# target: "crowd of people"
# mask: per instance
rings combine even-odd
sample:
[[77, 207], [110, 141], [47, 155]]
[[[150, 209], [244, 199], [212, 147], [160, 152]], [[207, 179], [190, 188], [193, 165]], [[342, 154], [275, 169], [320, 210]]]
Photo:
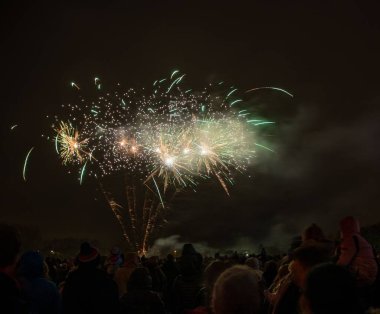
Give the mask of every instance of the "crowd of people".
[[289, 251], [281, 256], [268, 256], [264, 250], [258, 255], [233, 254], [229, 256], [204, 257], [195, 250], [192, 244], [184, 244], [180, 257], [176, 258], [170, 254], [164, 259], [154, 256], [147, 258], [132, 252], [124, 253], [115, 246], [106, 258], [102, 258], [97, 248], [86, 242], [81, 245], [78, 254], [72, 262], [48, 258], [44, 259], [39, 251], [30, 251], [20, 254], [21, 242], [17, 230], [8, 224], [0, 224], [0, 313], [65, 314], [109, 313], [156, 314], [239, 314], [291, 314], [295, 313], [316, 314], [337, 314], [380, 313], [380, 290], [379, 257], [369, 242], [361, 235], [358, 221], [351, 216], [343, 219], [340, 224], [341, 240], [337, 243], [326, 238], [319, 226], [313, 224], [306, 228], [300, 237], [294, 238]]

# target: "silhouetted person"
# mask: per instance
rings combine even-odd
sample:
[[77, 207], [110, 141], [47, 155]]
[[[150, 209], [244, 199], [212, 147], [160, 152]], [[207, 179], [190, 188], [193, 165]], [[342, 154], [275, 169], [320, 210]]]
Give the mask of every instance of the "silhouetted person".
[[69, 274], [64, 286], [62, 295], [63, 301], [64, 313], [73, 314], [79, 313], [83, 314], [104, 313], [118, 313], [119, 307], [118, 293], [117, 286], [113, 280], [109, 278], [106, 272], [98, 269], [100, 258], [98, 250], [90, 245], [89, 243], [85, 242], [81, 246], [77, 260], [79, 264], [78, 269]]
[[197, 252], [191, 243], [187, 243], [183, 245], [181, 257], [180, 262], [180, 269], [181, 271], [182, 264], [186, 264], [185, 266], [186, 268], [188, 263], [192, 263], [195, 268], [196, 268], [198, 272], [201, 272], [202, 268], [202, 266], [203, 258], [201, 254]]
[[176, 313], [181, 313], [187, 310], [193, 309], [200, 305], [199, 294], [202, 284], [201, 280], [202, 256], [197, 252], [195, 250], [192, 244], [184, 244], [181, 257], [179, 264], [180, 268], [180, 275], [175, 280], [173, 284], [172, 290], [173, 312]]
[[212, 292], [216, 281], [221, 274], [226, 270], [228, 266], [224, 262], [217, 260], [210, 263], [205, 269], [203, 276], [203, 286], [200, 291], [199, 298], [200, 296], [200, 302], [203, 308], [204, 308], [204, 312], [211, 312], [211, 304]]
[[311, 245], [318, 246], [328, 251], [331, 257], [332, 260], [334, 255], [335, 246], [334, 242], [327, 239], [324, 234], [322, 230], [317, 224], [313, 223], [304, 230], [301, 237], [302, 237], [302, 241], [301, 246]]
[[163, 271], [167, 279], [167, 284], [169, 289], [171, 288], [175, 278], [179, 275], [179, 268], [177, 264], [173, 255], [169, 254], [168, 253], [166, 260], [163, 265], [162, 267], [162, 271]]
[[268, 289], [272, 284], [277, 275], [278, 267], [277, 263], [273, 260], [270, 260], [265, 263], [262, 277], [265, 288]]
[[47, 275], [48, 269], [44, 265], [44, 260], [41, 254], [36, 251], [29, 251], [22, 255], [19, 261], [17, 272], [20, 280], [21, 288], [23, 295], [28, 302], [31, 313], [46, 314], [56, 314], [62, 312], [61, 299], [58, 289], [54, 282], [47, 279], [48, 273]]
[[268, 257], [267, 258], [267, 253], [265, 248], [261, 243], [259, 247], [260, 248], [260, 252], [259, 256], [260, 260], [264, 263], [266, 262]]
[[165, 312], [164, 304], [159, 296], [156, 292], [152, 291], [152, 279], [147, 269], [143, 267], [137, 267], [132, 273], [129, 278], [127, 288], [127, 292], [120, 300], [122, 312], [124, 314], [164, 314]]
[[287, 277], [283, 282], [277, 293], [273, 310], [273, 314], [288, 314], [299, 313], [299, 302], [301, 290], [304, 286], [308, 272], [316, 265], [329, 261], [330, 255], [330, 251], [325, 248], [318, 246], [309, 245], [305, 246], [302, 246], [295, 250], [292, 254], [293, 259], [289, 266], [290, 272]]
[[162, 298], [164, 291], [166, 291], [167, 286], [167, 282], [166, 277], [159, 264], [159, 260], [157, 256], [153, 256], [148, 259], [146, 263], [146, 267], [148, 270], [152, 279], [152, 290], [157, 292]]
[[338, 313], [351, 314], [359, 314], [364, 313], [360, 308], [355, 280], [348, 270], [340, 266], [332, 264], [323, 264], [313, 268], [309, 273], [306, 279], [304, 294], [301, 304], [304, 314], [334, 314]]
[[369, 286], [375, 282], [378, 268], [372, 246], [361, 236], [359, 222], [353, 216], [347, 216], [340, 223], [341, 236], [340, 255], [337, 264], [348, 268], [355, 277], [357, 282], [358, 287], [364, 287]]
[[301, 237], [302, 239], [302, 244], [306, 244], [304, 243], [310, 241], [315, 242], [322, 242], [326, 240], [326, 239], [322, 230], [317, 224], [313, 223], [304, 230]]

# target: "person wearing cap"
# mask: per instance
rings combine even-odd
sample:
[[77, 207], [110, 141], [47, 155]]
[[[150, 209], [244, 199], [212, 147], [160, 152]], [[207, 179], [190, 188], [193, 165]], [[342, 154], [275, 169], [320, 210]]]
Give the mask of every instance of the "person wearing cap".
[[63, 307], [65, 314], [85, 314], [90, 313], [94, 314], [99, 313], [118, 313], [119, 309], [118, 291], [117, 286], [113, 280], [109, 278], [106, 272], [99, 269], [100, 257], [99, 251], [88, 243], [84, 242], [81, 246], [79, 255], [77, 256], [78, 268], [69, 274], [64, 286], [62, 293]]
[[144, 267], [137, 267], [131, 274], [127, 284], [128, 292], [120, 299], [121, 307], [121, 313], [126, 314], [139, 313], [162, 314], [166, 313], [165, 309], [164, 304], [157, 292], [153, 291], [152, 286], [152, 278], [148, 270]]

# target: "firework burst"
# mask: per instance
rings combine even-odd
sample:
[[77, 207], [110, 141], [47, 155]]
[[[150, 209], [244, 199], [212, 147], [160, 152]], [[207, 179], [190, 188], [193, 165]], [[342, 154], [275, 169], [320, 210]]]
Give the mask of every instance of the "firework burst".
[[[256, 119], [245, 109], [238, 111], [238, 107], [245, 101], [238, 97], [238, 90], [232, 87], [217, 93], [209, 90], [216, 87], [220, 89], [223, 82], [194, 93], [191, 89], [182, 90], [180, 86], [186, 76], [177, 70], [167, 78], [155, 81], [151, 91], [130, 89], [105, 93], [90, 101], [81, 96], [78, 104], [62, 106], [67, 123], [56, 116], [54, 123], [56, 149], [65, 165], [78, 168], [81, 184], [85, 174], [101, 180], [114, 174], [123, 173], [129, 178], [133, 178], [134, 184], [127, 183], [125, 188], [128, 201], [124, 207], [128, 210], [130, 227], [123, 230], [124, 234], [131, 229], [126, 239], [140, 250], [146, 250], [146, 246], [162, 211], [176, 191], [188, 187], [195, 188], [203, 180], [215, 177], [227, 194], [235, 172], [245, 172], [255, 156], [255, 147], [270, 149], [256, 142], [254, 127], [270, 124], [274, 122]], [[139, 218], [136, 202], [138, 184], [145, 187], [141, 218]], [[123, 207], [112, 199], [109, 203], [113, 212], [117, 206], [119, 224], [121, 223], [119, 212]], [[95, 77], [95, 85], [100, 89], [99, 79]], [[79, 91], [79, 87], [74, 83], [71, 85]]]
[[61, 157], [64, 164], [77, 163], [81, 164], [87, 156], [91, 156], [91, 154], [86, 150], [88, 141], [88, 138], [82, 140], [78, 131], [72, 126], [70, 122], [66, 123], [61, 120], [59, 127], [56, 131], [57, 133], [55, 139], [57, 151], [58, 151]]

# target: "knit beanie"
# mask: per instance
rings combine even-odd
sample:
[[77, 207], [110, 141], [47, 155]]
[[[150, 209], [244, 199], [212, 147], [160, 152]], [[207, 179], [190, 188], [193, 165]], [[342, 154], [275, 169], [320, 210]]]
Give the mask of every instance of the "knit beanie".
[[81, 263], [88, 263], [94, 261], [99, 258], [99, 252], [95, 247], [91, 246], [88, 242], [85, 242], [81, 244], [80, 248], [80, 252], [78, 256], [78, 261]]

